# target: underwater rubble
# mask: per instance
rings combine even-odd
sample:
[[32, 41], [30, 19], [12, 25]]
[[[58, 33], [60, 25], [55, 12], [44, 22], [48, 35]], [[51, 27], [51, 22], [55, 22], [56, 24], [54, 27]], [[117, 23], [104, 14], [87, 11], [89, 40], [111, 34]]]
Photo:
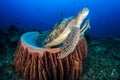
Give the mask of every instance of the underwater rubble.
[[[87, 58], [83, 64], [83, 74], [81, 76], [81, 80], [119, 80], [120, 78], [120, 37], [116, 37], [102, 38], [91, 38], [88, 34], [86, 38], [88, 42], [88, 54]], [[22, 76], [15, 71], [13, 60], [14, 60], [15, 52], [18, 42], [19, 39], [22, 34], [26, 32], [31, 31], [31, 30], [25, 30], [21, 30], [17, 28], [13, 25], [12, 24], [9, 28], [5, 29], [0, 29], [0, 80], [24, 80]], [[42, 31], [38, 31], [41, 33], [39, 34], [42, 34]], [[33, 31], [37, 31], [38, 30], [32, 30]]]
[[120, 42], [120, 37], [112, 37], [110, 38], [91, 38], [90, 42], [89, 40], [88, 43], [88, 56], [86, 60], [83, 65], [83, 72], [82, 76], [84, 80], [119, 80], [120, 78], [120, 44], [119, 46]]

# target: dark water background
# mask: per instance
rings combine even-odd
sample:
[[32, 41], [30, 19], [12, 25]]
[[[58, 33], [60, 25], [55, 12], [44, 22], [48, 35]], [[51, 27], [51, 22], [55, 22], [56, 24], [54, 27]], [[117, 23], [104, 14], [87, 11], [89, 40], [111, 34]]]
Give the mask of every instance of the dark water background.
[[44, 31], [46, 31], [50, 29], [54, 26], [54, 24], [64, 18], [72, 16], [76, 16], [76, 15], [81, 9], [85, 7], [89, 8], [90, 12], [88, 17], [86, 18], [89, 18], [91, 22], [91, 29], [87, 30], [87, 34], [88, 32], [91, 36], [100, 37], [105, 37], [116, 36], [120, 36], [120, 0], [0, 0], [0, 28], [6, 28], [10, 26], [10, 25], [14, 25], [19, 28], [22, 29], [36, 29]]

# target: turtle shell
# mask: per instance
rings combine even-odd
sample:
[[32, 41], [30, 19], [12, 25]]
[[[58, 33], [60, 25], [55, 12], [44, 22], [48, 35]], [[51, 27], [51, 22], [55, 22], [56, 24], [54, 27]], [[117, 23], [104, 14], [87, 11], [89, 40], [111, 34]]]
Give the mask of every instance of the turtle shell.
[[61, 21], [55, 24], [55, 26], [51, 29], [46, 37], [43, 42], [43, 45], [45, 45], [50, 42], [57, 38], [59, 35], [60, 37], [60, 35], [68, 25], [70, 22], [70, 21], [74, 19], [74, 17], [68, 17], [70, 18], [65, 18]]

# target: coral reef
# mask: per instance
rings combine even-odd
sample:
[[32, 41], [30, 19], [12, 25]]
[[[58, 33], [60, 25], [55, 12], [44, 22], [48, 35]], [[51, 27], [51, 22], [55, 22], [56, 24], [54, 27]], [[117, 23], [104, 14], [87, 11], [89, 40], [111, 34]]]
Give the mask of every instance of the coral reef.
[[83, 74], [82, 76], [84, 80], [119, 80], [120, 78], [120, 57], [117, 56], [120, 55], [120, 51], [119, 46], [120, 48], [119, 42], [120, 44], [120, 38], [118, 37], [112, 37], [110, 38], [91, 38], [90, 42], [89, 40], [88, 43], [88, 53], [89, 53], [87, 58], [85, 62], [84, 61], [83, 70]]
[[[81, 76], [81, 80], [119, 80], [120, 78], [120, 45], [119, 46], [120, 41], [120, 37], [102, 38], [91, 38], [91, 36], [87, 34], [88, 35], [85, 35], [87, 39], [88, 47], [88, 53], [89, 53], [83, 64], [83, 72]], [[24, 32], [28, 32], [32, 30], [20, 30], [18, 31], [11, 29], [9, 32], [8, 29], [0, 29], [0, 80], [24, 80], [22, 76], [17, 73], [14, 67], [14, 59], [15, 53], [14, 55], [17, 46], [16, 42], [18, 42], [19, 38]], [[10, 39], [11, 37], [15, 37], [13, 36], [18, 36], [15, 42], [11, 42]], [[34, 31], [33, 29], [32, 31]], [[43, 31], [42, 33], [44, 33]]]
[[[21, 38], [17, 48], [16, 53], [14, 60], [15, 68], [17, 71], [18, 72], [22, 74], [26, 80], [78, 80], [82, 71], [82, 63], [85, 59], [87, 55], [87, 44], [85, 39], [83, 38], [81, 39], [73, 52], [68, 56], [62, 59], [57, 59], [57, 54], [59, 54], [61, 50], [61, 48], [53, 48], [49, 49], [45, 48], [40, 48], [36, 45], [33, 46], [33, 44], [37, 44], [38, 37], [40, 37], [38, 33], [30, 32], [28, 33], [23, 34], [23, 36]], [[24, 35], [29, 36], [31, 35], [31, 38], [29, 37], [29, 40], [25, 40], [28, 38], [27, 36], [26, 39]], [[30, 43], [33, 42], [35, 43]]]

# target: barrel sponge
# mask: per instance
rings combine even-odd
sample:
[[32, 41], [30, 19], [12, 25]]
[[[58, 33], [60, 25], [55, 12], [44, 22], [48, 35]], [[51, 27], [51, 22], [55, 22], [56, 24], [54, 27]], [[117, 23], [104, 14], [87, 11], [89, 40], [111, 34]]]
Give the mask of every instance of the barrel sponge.
[[14, 65], [17, 72], [23, 75], [25, 80], [78, 80], [82, 71], [82, 69], [83, 59], [84, 61], [87, 55], [87, 43], [85, 39], [85, 38], [80, 39], [76, 47], [72, 53], [66, 57], [62, 59], [58, 59], [57, 56], [61, 51], [61, 47], [55, 48], [44, 48], [40, 46], [39, 45], [39, 40], [43, 40], [44, 35], [42, 35], [37, 32], [26, 32], [28, 33], [24, 33], [20, 38], [17, 49], [16, 49], [14, 61]]

